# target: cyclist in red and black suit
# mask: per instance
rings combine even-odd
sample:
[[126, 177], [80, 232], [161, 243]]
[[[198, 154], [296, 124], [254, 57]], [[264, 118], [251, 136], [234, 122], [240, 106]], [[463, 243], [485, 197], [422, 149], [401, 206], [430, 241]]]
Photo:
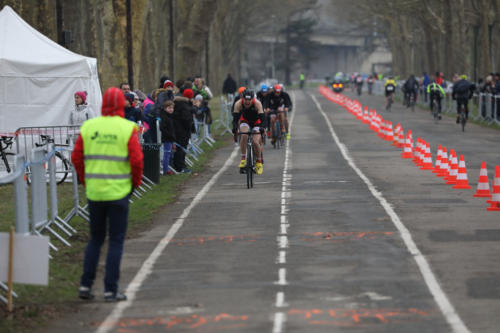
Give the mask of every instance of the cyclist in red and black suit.
[[248, 134], [242, 134], [245, 133], [249, 133], [250, 129], [254, 134], [259, 133], [262, 135], [252, 135], [254, 148], [257, 159], [256, 164], [256, 172], [259, 176], [263, 173], [262, 154], [262, 136], [263, 129], [262, 125], [264, 120], [264, 112], [261, 102], [255, 98], [254, 92], [250, 90], [245, 90], [242, 94], [242, 98], [235, 103], [233, 114], [233, 133], [236, 133], [238, 129], [241, 134], [240, 142], [241, 160], [239, 166], [240, 169], [245, 167], [246, 163], [246, 149], [248, 138]]
[[[287, 127], [285, 124], [286, 114], [289, 110], [291, 103], [290, 97], [282, 91], [282, 87], [277, 83], [274, 87], [274, 93], [270, 94], [268, 98], [265, 101], [266, 104], [264, 105], [266, 112], [270, 112], [271, 118], [271, 124], [270, 128], [273, 129], [276, 120], [276, 116], [278, 116], [280, 120], [281, 128], [281, 133], [283, 134], [287, 132]], [[274, 139], [273, 137], [272, 143], [274, 143]]]

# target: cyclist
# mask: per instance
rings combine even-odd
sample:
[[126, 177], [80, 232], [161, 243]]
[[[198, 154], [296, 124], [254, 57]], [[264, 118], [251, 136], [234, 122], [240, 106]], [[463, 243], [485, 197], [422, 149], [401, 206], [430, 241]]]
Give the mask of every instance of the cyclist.
[[407, 81], [404, 84], [403, 89], [404, 87], [405, 97], [405, 103], [407, 107], [410, 107], [410, 101], [412, 94], [414, 98], [414, 100], [415, 104], [416, 103], [419, 86], [418, 82], [413, 74], [411, 74]]
[[[269, 87], [266, 83], [261, 84], [260, 90], [257, 93], [257, 99], [262, 103], [260, 104], [264, 105], [266, 100], [270, 94], [269, 93]], [[271, 135], [269, 128], [270, 121], [268, 112], [265, 112], [265, 117], [263, 126], [267, 129], [267, 134], [269, 138]]]
[[446, 96], [444, 89], [438, 84], [433, 79], [432, 83], [428, 84], [427, 87], [426, 92], [430, 97], [430, 101], [431, 109], [434, 102], [437, 102], [438, 108], [438, 117], [441, 121], [441, 99]]
[[[248, 133], [251, 129], [254, 134], [258, 133], [262, 134], [260, 125], [262, 125], [264, 118], [264, 113], [262, 105], [260, 101], [256, 99], [253, 91], [247, 89], [242, 94], [242, 98], [236, 102], [233, 113], [233, 133], [237, 133], [238, 127], [241, 134], [240, 144], [241, 158], [239, 166], [240, 170], [246, 167], [246, 147], [248, 139], [248, 134], [242, 134], [244, 133]], [[262, 154], [262, 139], [261, 135], [253, 135], [253, 143], [257, 159], [256, 164], [256, 172], [259, 176], [263, 173]]]
[[280, 84], [280, 85], [282, 89], [282, 93], [284, 97], [286, 102], [285, 104], [288, 103], [288, 108], [284, 110], [284, 117], [285, 121], [284, 122], [286, 135], [286, 139], [289, 140], [290, 138], [289, 130], [289, 126], [288, 113], [293, 111], [292, 110], [293, 106], [292, 101], [288, 93], [286, 92], [284, 87], [283, 84]]
[[390, 108], [389, 107], [389, 98], [392, 98], [394, 93], [395, 93], [396, 87], [396, 83], [392, 76], [389, 76], [389, 77], [384, 84], [385, 95], [386, 99], [386, 109]]
[[375, 81], [375, 77], [373, 75], [369, 75], [369, 76], [366, 80], [368, 88], [368, 92], [371, 96], [372, 93], [373, 85]]
[[[270, 113], [271, 123], [271, 129], [273, 129], [276, 120], [276, 116], [278, 116], [280, 120], [281, 128], [281, 133], [284, 134], [286, 133], [285, 124], [285, 113], [288, 112], [291, 102], [289, 96], [282, 91], [282, 86], [277, 83], [274, 87], [274, 93], [270, 94], [265, 103], [265, 108], [266, 112]], [[271, 143], [275, 144], [274, 143], [275, 138], [273, 138]]]
[[457, 101], [457, 116], [456, 123], [459, 124], [460, 122], [460, 118], [461, 106], [463, 105], [465, 109], [466, 115], [466, 119], [468, 119], [468, 100], [471, 99], [475, 90], [475, 85], [469, 82], [466, 75], [461, 75], [460, 80], [454, 83], [452, 93], [452, 98]]
[[363, 83], [363, 78], [361, 74], [358, 74], [355, 79], [355, 82], [358, 95], [361, 95]]

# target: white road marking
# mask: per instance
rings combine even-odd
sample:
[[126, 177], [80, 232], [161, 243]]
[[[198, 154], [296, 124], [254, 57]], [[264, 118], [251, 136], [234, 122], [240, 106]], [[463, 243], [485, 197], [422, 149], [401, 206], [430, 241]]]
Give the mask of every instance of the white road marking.
[[[289, 170], [291, 163], [291, 151], [290, 147], [291, 143], [289, 140], [286, 146], [284, 166], [282, 177], [281, 204], [280, 224], [279, 247], [280, 249], [277, 264], [281, 265], [286, 264], [286, 256], [287, 252], [285, 250], [288, 246], [288, 239], [287, 235], [289, 226], [287, 214], [289, 212], [287, 199], [291, 198], [292, 194], [290, 189], [292, 177], [288, 170]], [[281, 312], [276, 312], [274, 315], [273, 333], [281, 333], [283, 329], [283, 324], [286, 320], [286, 315]], [[286, 268], [280, 267], [279, 270], [279, 281], [275, 283], [282, 286], [287, 285], [286, 276]], [[279, 291], [276, 296], [276, 307], [279, 308], [289, 305], [284, 303], [285, 295], [283, 291]], [[290, 119], [289, 126], [289, 133], [291, 133], [292, 124], [296, 111], [294, 111]], [[295, 94], [292, 95], [293, 100], [293, 104], [295, 104]]]
[[286, 264], [286, 251], [279, 251], [279, 255], [276, 262], [278, 263], [276, 264]]
[[289, 304], [285, 303], [285, 297], [284, 292], [278, 292], [276, 296], [276, 301], [275, 306], [279, 308], [287, 307], [288, 305]]
[[275, 313], [274, 318], [273, 330], [271, 331], [274, 333], [281, 333], [282, 331], [283, 325], [286, 320], [286, 316], [285, 313], [281, 312], [277, 312], [279, 313]]
[[285, 236], [278, 236], [278, 240], [279, 246], [280, 249], [284, 249], [288, 248], [288, 238], [285, 234]]
[[344, 158], [361, 179], [364, 181], [372, 195], [377, 199], [390, 217], [393, 223], [400, 233], [403, 240], [408, 250], [413, 256], [426, 283], [429, 289], [440, 309], [443, 315], [452, 328], [453, 332], [458, 333], [471, 333], [459, 316], [441, 287], [428, 262], [415, 243], [409, 231], [400, 219], [390, 204], [381, 193], [376, 188], [370, 180], [356, 165], [351, 157], [347, 148], [339, 139], [328, 117], [315, 97], [311, 95], [319, 111], [325, 120], [332, 137], [339, 148]]
[[283, 286], [287, 285], [288, 283], [286, 279], [286, 273], [287, 273], [285, 268], [280, 268], [278, 272], [279, 279], [278, 280], [275, 284]]
[[289, 229], [289, 224], [284, 223], [286, 224], [281, 224], [280, 227], [280, 234], [282, 235], [286, 235], [287, 233], [288, 227]]
[[224, 173], [234, 162], [235, 157], [238, 155], [238, 147], [235, 147], [231, 154], [219, 171], [215, 174], [211, 178], [197, 194], [188, 207], [186, 207], [181, 215], [171, 227], [163, 238], [159, 242], [150, 255], [143, 264], [133, 279], [129, 284], [125, 292], [128, 298], [126, 301], [117, 303], [113, 310], [101, 324], [96, 331], [96, 333], [105, 333], [112, 329], [118, 322], [125, 310], [132, 305], [138, 291], [145, 280], [153, 270], [154, 265], [165, 248], [174, 237], [177, 232], [182, 226], [185, 220], [189, 215], [192, 210], [204, 197], [215, 183], [222, 173]]

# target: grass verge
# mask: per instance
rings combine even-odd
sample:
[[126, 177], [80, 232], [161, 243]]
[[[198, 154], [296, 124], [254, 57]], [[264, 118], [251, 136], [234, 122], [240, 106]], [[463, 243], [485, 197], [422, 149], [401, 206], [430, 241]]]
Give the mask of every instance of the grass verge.
[[[44, 325], [50, 321], [60, 317], [80, 303], [77, 297], [77, 291], [82, 270], [83, 255], [88, 237], [88, 223], [79, 217], [75, 217], [70, 223], [78, 232], [69, 239], [72, 247], [68, 247], [51, 237], [51, 241], [60, 251], [51, 253], [54, 258], [50, 261], [49, 274], [49, 285], [45, 287], [26, 285], [14, 284], [14, 289], [19, 296], [14, 302], [15, 308], [13, 313], [8, 313], [4, 305], [0, 302], [0, 332], [25, 332]], [[130, 205], [129, 220], [127, 238], [134, 238], [142, 231], [149, 229], [152, 224], [152, 218], [158, 210], [166, 205], [175, 201], [179, 194], [181, 186], [190, 178], [203, 171], [208, 160], [212, 157], [215, 150], [230, 143], [229, 136], [220, 137], [221, 130], [214, 130], [213, 135], [216, 140], [216, 144], [212, 148], [205, 144], [202, 147], [206, 153], [199, 155], [199, 159], [192, 168], [193, 174], [179, 174], [161, 178], [160, 183], [147, 192], [144, 197]], [[14, 223], [14, 210], [13, 187], [9, 185], [0, 187], [0, 232], [7, 232]], [[60, 216], [64, 216], [71, 210], [73, 202], [72, 184], [63, 184], [57, 187]], [[218, 99], [214, 98], [211, 106], [214, 122], [220, 116]], [[80, 199], [85, 197], [83, 187], [79, 185]]]

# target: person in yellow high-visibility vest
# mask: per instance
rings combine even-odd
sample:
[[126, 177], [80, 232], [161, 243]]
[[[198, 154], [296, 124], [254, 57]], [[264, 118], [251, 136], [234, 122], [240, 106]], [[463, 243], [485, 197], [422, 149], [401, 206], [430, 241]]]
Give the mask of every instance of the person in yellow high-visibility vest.
[[141, 184], [143, 165], [143, 154], [138, 139], [138, 129], [134, 123], [124, 118], [125, 97], [120, 89], [112, 87], [105, 92], [102, 105], [102, 116], [88, 120], [83, 123], [71, 157], [80, 182], [85, 186], [89, 206], [90, 220], [90, 239], [86, 248], [79, 293], [80, 299], [93, 299], [91, 289], [96, 276], [97, 265], [99, 260], [100, 251], [106, 237], [106, 224], [108, 224], [109, 242], [106, 264], [106, 271], [104, 279], [104, 301], [116, 301], [127, 300], [126, 295], [118, 291], [118, 283], [120, 272], [120, 265], [128, 220], [129, 197], [133, 189]]

